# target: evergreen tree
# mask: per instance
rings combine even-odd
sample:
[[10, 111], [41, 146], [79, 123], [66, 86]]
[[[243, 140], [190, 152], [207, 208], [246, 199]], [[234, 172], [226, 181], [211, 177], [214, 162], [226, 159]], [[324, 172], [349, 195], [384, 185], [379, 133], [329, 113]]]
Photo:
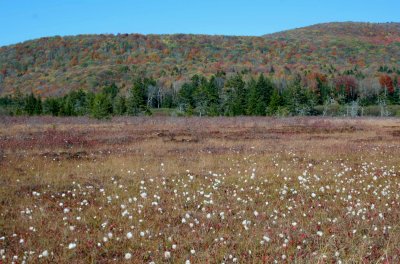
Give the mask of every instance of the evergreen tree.
[[[89, 97], [87, 96], [91, 93], [87, 93], [81, 89], [77, 90], [79, 91], [72, 91], [63, 97], [61, 104], [60, 114], [64, 116], [80, 116], [88, 114], [90, 114], [91, 109], [91, 105], [89, 101]], [[94, 95], [92, 95], [93, 97], [93, 101], [94, 99]]]
[[178, 104], [181, 109], [182, 110], [187, 112], [189, 108], [190, 109], [193, 109], [195, 105], [194, 94], [194, 92], [196, 88], [193, 84], [189, 83], [184, 83], [178, 93]]
[[229, 79], [226, 84], [226, 91], [224, 110], [225, 115], [233, 116], [242, 115], [246, 115], [247, 95], [247, 90], [245, 86], [245, 82], [243, 80], [241, 75], [237, 74]]
[[130, 91], [130, 96], [128, 97], [127, 104], [127, 110], [128, 114], [133, 115], [137, 115], [144, 110], [145, 110], [146, 106], [146, 94], [144, 81], [140, 79], [136, 79], [132, 88]]
[[176, 101], [174, 95], [174, 93], [171, 88], [168, 92], [167, 90], [162, 97], [161, 106], [163, 108], [172, 108], [176, 107]]
[[267, 114], [272, 115], [276, 114], [281, 106], [283, 102], [278, 90], [279, 89], [274, 89], [273, 93], [271, 97], [271, 99], [268, 106]]
[[285, 96], [285, 101], [289, 111], [293, 115], [309, 115], [314, 113], [315, 99], [312, 93], [308, 90], [301, 86], [301, 80], [298, 75], [295, 80], [291, 83], [286, 91]]
[[30, 95], [26, 96], [25, 101], [24, 108], [24, 112], [29, 115], [34, 115], [37, 108], [37, 101], [33, 93], [30, 93]]
[[102, 93], [98, 93], [95, 97], [93, 104], [92, 112], [92, 116], [98, 119], [107, 118], [112, 114], [112, 105], [110, 97], [106, 94]]
[[87, 93], [81, 89], [77, 90], [79, 91], [72, 91], [69, 95], [73, 110], [74, 115], [82, 116], [83, 115], [90, 113], [90, 109], [92, 108], [88, 108], [87, 99]]
[[127, 109], [126, 104], [126, 100], [125, 96], [121, 95], [117, 97], [116, 97], [114, 105], [114, 113], [117, 115], [122, 115], [126, 114]]
[[16, 115], [22, 115], [24, 111], [25, 103], [25, 99], [22, 93], [19, 88], [17, 88], [15, 93], [14, 98], [15, 111]]
[[216, 116], [220, 115], [220, 101], [221, 101], [219, 88], [214, 77], [211, 77], [210, 80], [207, 85], [207, 115], [210, 116]]
[[400, 104], [400, 83], [398, 83], [398, 80], [400, 80], [400, 77], [399, 77], [395, 79], [394, 84], [395, 90], [394, 88], [393, 99], [393, 104]]
[[61, 100], [56, 98], [46, 98], [43, 104], [43, 113], [46, 114], [50, 114], [54, 116], [60, 115], [59, 114], [61, 107]]
[[119, 89], [115, 83], [110, 84], [112, 85], [106, 86], [104, 87], [102, 91], [105, 94], [111, 98], [111, 100], [114, 100], [118, 93], [119, 93]]
[[322, 80], [319, 78], [316, 79], [317, 83], [317, 103], [321, 105], [331, 97], [331, 89], [327, 82]]
[[43, 108], [42, 107], [42, 101], [40, 96], [39, 95], [37, 99], [36, 97], [36, 102], [34, 110], [34, 114], [37, 115], [41, 115], [42, 113]]
[[73, 100], [72, 100], [71, 96], [67, 95], [66, 97], [65, 95], [62, 101], [61, 107], [60, 114], [64, 116], [75, 116], [76, 114], [74, 110]]
[[267, 77], [266, 79], [262, 73], [256, 83], [253, 78], [249, 83], [249, 93], [247, 109], [247, 113], [251, 115], [257, 115], [261, 116], [266, 115], [267, 105], [268, 107], [272, 94], [274, 88], [272, 83]]
[[86, 114], [90, 114], [91, 113], [91, 109], [93, 108], [94, 101], [96, 94], [90, 91], [88, 93], [87, 91], [85, 103]]
[[247, 84], [248, 88], [248, 96], [246, 112], [249, 115], [256, 115], [256, 110], [258, 98], [256, 84], [257, 86], [257, 83], [254, 78], [251, 78], [249, 82]]
[[196, 107], [197, 112], [201, 115], [215, 116], [219, 114], [218, 108], [219, 100], [219, 93], [218, 88], [215, 82], [215, 77], [211, 77], [209, 82], [205, 77], [200, 77], [198, 85], [192, 83], [192, 87], [196, 87], [194, 91], [194, 95], [193, 95]]

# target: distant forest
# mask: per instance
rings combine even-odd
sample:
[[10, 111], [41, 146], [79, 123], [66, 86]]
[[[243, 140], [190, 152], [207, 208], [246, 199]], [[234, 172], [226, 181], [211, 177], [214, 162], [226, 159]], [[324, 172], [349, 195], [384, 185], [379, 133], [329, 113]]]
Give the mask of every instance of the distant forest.
[[121, 115], [134, 115], [155, 114], [208, 116], [267, 115], [278, 116], [311, 115], [355, 116], [360, 115], [389, 116], [400, 115], [399, 104], [400, 70], [400, 23], [327, 23], [261, 36], [218, 36], [185, 34], [163, 35], [142, 35], [138, 34], [59, 36], [37, 39], [0, 48], [0, 114], [73, 116], [88, 115], [99, 118]]
[[163, 109], [166, 114], [175, 115], [218, 116], [279, 116], [334, 115], [354, 116], [371, 115], [381, 116], [400, 115], [400, 84], [399, 69], [384, 67], [380, 67], [379, 87], [373, 91], [364, 89], [356, 79], [357, 69], [348, 72], [329, 81], [326, 76], [320, 74], [298, 75], [282, 89], [273, 82], [271, 77], [261, 74], [257, 77], [244, 78], [243, 74], [233, 75], [227, 78], [225, 72], [218, 72], [209, 78], [201, 75], [193, 75], [190, 81], [183, 83], [179, 90], [171, 89], [167, 90], [161, 89], [157, 86], [157, 80], [150, 78], [136, 78], [128, 92], [123, 92], [115, 83], [103, 87], [98, 93], [82, 90], [72, 91], [61, 97], [48, 97], [44, 100], [32, 93], [23, 95], [19, 90], [13, 96], [9, 95], [0, 98], [0, 113], [14, 115], [91, 116], [95, 118], [106, 118], [117, 115], [151, 115], [157, 109]]

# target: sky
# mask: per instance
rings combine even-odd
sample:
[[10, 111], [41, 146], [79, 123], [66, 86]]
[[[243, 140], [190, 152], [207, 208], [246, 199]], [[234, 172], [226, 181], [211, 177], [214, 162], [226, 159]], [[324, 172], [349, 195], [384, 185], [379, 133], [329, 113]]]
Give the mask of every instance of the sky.
[[183, 0], [0, 0], [0, 46], [12, 44], [46, 36], [88, 34], [113, 33], [170, 34], [181, 33], [229, 35], [248, 35], [257, 36], [319, 23], [330, 22], [355, 21], [360, 22], [400, 22], [400, 0], [271, 0], [203, 0], [199, 1]]

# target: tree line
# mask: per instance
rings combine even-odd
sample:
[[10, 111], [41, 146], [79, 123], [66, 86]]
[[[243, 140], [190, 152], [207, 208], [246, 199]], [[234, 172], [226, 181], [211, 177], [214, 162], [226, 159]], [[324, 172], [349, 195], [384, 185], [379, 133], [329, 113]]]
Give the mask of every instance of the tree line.
[[285, 116], [302, 115], [316, 115], [321, 113], [316, 110], [316, 106], [325, 106], [330, 104], [359, 106], [400, 104], [400, 90], [398, 81], [386, 74], [379, 77], [380, 89], [377, 93], [362, 94], [354, 77], [350, 74], [339, 76], [330, 83], [324, 75], [312, 74], [306, 77], [297, 75], [289, 82], [285, 86], [276, 84], [271, 77], [263, 74], [253, 77], [245, 78], [243, 74], [236, 74], [229, 77], [223, 72], [219, 72], [209, 78], [201, 75], [195, 75], [188, 81], [183, 83], [179, 89], [161, 89], [154, 78], [136, 78], [128, 91], [123, 90], [114, 83], [104, 87], [97, 92], [86, 91], [82, 90], [72, 91], [62, 97], [49, 97], [43, 100], [40, 96], [32, 94], [24, 95], [17, 91], [14, 95], [0, 98], [0, 107], [8, 110], [7, 114], [20, 115], [86, 116], [91, 116], [95, 118], [106, 118], [116, 115], [151, 115], [154, 108], [164, 108], [175, 109], [175, 113], [179, 115], [220, 116], [229, 116], [252, 115], [260, 116], [273, 115]]

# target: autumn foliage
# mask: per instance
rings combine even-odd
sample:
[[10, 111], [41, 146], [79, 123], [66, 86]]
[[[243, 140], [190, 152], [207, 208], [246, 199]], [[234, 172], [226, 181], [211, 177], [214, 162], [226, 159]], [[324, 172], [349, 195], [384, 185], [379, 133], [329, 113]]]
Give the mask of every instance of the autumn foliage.
[[[173, 35], [143, 35], [137, 34], [60, 36], [43, 38], [0, 48], [0, 95], [13, 94], [17, 88], [24, 93], [32, 92], [43, 97], [64, 95], [73, 90], [99, 91], [101, 87], [115, 83], [126, 92], [137, 77], [151, 77], [158, 80], [158, 85], [165, 89], [172, 87], [179, 87], [180, 82], [189, 80], [194, 74], [201, 74], [209, 77], [218, 72], [225, 72], [227, 76], [239, 73], [254, 77], [262, 73], [267, 75], [272, 74], [275, 82], [288, 82], [298, 74], [305, 76], [311, 89], [318, 89], [318, 82], [332, 81], [343, 73], [357, 68], [357, 81], [367, 78], [380, 78], [376, 71], [384, 64], [390, 69], [398, 66], [400, 50], [400, 32], [398, 23], [377, 24], [363, 23], [328, 23], [259, 37], [194, 35], [177, 34]], [[383, 84], [391, 90], [386, 77]], [[348, 92], [352, 91], [352, 85], [347, 85]], [[399, 73], [383, 72], [390, 75]]]
[[389, 94], [393, 94], [394, 92], [394, 86], [392, 78], [389, 75], [385, 74], [386, 75], [381, 75], [379, 78], [379, 82], [382, 88], [387, 90]]

